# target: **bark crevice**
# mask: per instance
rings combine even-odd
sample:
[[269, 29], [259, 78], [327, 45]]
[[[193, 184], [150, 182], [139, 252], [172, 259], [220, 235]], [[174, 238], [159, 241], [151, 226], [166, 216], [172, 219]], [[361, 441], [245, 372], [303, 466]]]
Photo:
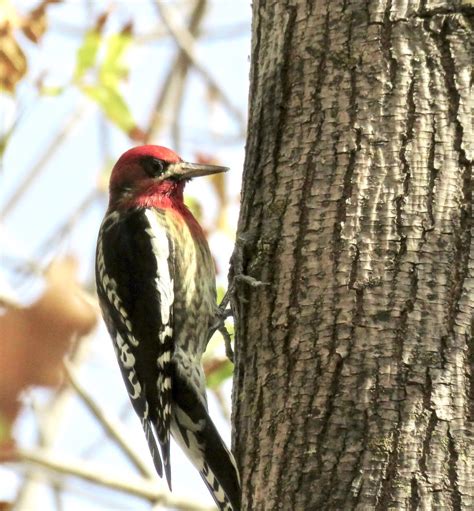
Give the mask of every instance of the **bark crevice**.
[[472, 235], [472, 133], [469, 100], [473, 31], [466, 9], [444, 2], [364, 2], [365, 9], [347, 0], [301, 2], [294, 0], [255, 0], [254, 11], [249, 128], [237, 246], [243, 255], [233, 269], [267, 284], [257, 287], [238, 280], [232, 303], [236, 313], [236, 363], [233, 401], [236, 455], [242, 472], [244, 510], [296, 510], [467, 510], [474, 507], [473, 381], [474, 251]]

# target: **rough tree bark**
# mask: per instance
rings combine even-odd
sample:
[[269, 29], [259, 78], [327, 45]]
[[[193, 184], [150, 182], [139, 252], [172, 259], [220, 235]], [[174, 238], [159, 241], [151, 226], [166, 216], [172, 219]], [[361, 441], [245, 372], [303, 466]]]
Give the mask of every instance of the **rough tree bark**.
[[[474, 8], [458, 1], [346, 0], [254, 0], [249, 131], [237, 249], [233, 258], [233, 274], [237, 276], [233, 305], [236, 316], [236, 363], [234, 401], [235, 446], [242, 474], [244, 510], [474, 510], [474, 349], [473, 345], [474, 263], [472, 208], [472, 170], [473, 144], [470, 96]], [[264, 283], [257, 287], [246, 275]]]

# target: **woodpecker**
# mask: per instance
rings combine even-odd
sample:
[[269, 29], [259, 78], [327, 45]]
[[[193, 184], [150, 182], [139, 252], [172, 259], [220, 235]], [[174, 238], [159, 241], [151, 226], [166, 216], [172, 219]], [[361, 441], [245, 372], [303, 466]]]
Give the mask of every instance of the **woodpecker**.
[[133, 407], [141, 422], [156, 470], [162, 478], [164, 472], [171, 491], [170, 433], [199, 472], [220, 510], [240, 511], [240, 480], [234, 458], [221, 438], [208, 413], [204, 374], [201, 359], [217, 314], [214, 264], [203, 230], [183, 202], [183, 188], [190, 178], [228, 171], [225, 167], [184, 162], [175, 152], [162, 146], [146, 145], [130, 149], [119, 158], [112, 171], [109, 187], [109, 205], [99, 231], [96, 254], [96, 284], [102, 315], [112, 340], [122, 375]]

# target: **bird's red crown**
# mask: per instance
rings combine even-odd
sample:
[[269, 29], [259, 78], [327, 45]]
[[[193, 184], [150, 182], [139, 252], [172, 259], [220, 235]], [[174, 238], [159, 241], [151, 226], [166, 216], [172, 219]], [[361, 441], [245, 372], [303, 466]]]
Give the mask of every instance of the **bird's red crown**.
[[145, 157], [152, 157], [170, 163], [177, 163], [183, 160], [173, 151], [163, 146], [151, 145], [145, 145], [132, 148], [123, 153], [114, 167], [127, 165], [140, 160]]

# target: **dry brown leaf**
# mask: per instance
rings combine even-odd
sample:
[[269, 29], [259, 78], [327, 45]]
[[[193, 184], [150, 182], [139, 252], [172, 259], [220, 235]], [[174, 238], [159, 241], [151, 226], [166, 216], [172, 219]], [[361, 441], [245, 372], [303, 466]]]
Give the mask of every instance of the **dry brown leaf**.
[[30, 306], [25, 308], [9, 308], [0, 318], [0, 419], [3, 425], [3, 437], [8, 436], [8, 424], [12, 423], [19, 410], [19, 394], [26, 388], [32, 385], [54, 386], [60, 384], [62, 377], [62, 361], [69, 348], [72, 338], [89, 333], [96, 326], [97, 317], [95, 309], [82, 297], [82, 293], [76, 278], [77, 263], [73, 258], [69, 257], [52, 264], [46, 274], [46, 289], [42, 296]]
[[62, 0], [43, 0], [38, 6], [31, 11], [24, 19], [22, 25], [22, 30], [26, 37], [35, 43], [38, 43], [41, 38], [44, 34], [47, 28], [46, 8], [49, 4], [58, 3]]
[[28, 39], [37, 44], [47, 29], [46, 8], [49, 4], [60, 2], [62, 0], [44, 0], [25, 17], [20, 17], [14, 7], [12, 2], [8, 0], [2, 0], [0, 10], [0, 89], [13, 93], [18, 82], [23, 78], [27, 71], [28, 66], [26, 57], [23, 50], [16, 40], [13, 29], [20, 28]]
[[204, 361], [203, 366], [206, 377], [219, 370], [223, 367], [228, 364], [228, 359], [224, 358], [219, 358], [215, 357]]
[[[18, 460], [18, 452], [16, 444], [14, 440], [9, 437], [0, 437], [0, 463], [10, 462]], [[1, 511], [1, 506], [0, 510]]]
[[23, 77], [27, 70], [27, 62], [23, 51], [14, 38], [12, 27], [8, 20], [0, 24], [0, 88], [12, 93], [15, 89], [16, 85]]
[[29, 14], [24, 20], [22, 26], [22, 30], [25, 36], [33, 42], [38, 43], [41, 38], [44, 34], [47, 27], [45, 7], [41, 3], [36, 9], [32, 10]]
[[140, 127], [136, 126], [133, 127], [133, 128], [128, 131], [128, 134], [129, 138], [135, 142], [141, 143], [145, 143], [146, 139], [146, 134]]
[[133, 21], [130, 20], [130, 21], [125, 24], [122, 28], [120, 32], [121, 34], [126, 35], [132, 35], [133, 33]]
[[46, 272], [47, 288], [41, 299], [35, 304], [37, 309], [31, 310], [39, 319], [50, 313], [54, 314], [55, 326], [48, 325], [45, 334], [49, 336], [54, 335], [58, 338], [74, 334], [81, 336], [90, 332], [95, 325], [97, 320], [96, 312], [93, 308], [84, 298], [76, 277], [77, 269], [77, 261], [71, 256], [52, 263]]
[[101, 33], [111, 13], [112, 9], [112, 5], [109, 5], [108, 9], [105, 11], [98, 17], [94, 28], [99, 33]]

